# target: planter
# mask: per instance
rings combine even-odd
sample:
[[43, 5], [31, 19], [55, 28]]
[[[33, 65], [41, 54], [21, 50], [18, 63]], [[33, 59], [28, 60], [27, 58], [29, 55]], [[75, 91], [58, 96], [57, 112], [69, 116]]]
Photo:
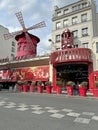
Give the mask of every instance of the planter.
[[98, 97], [98, 88], [94, 88], [93, 93], [94, 97]]
[[67, 93], [69, 96], [73, 95], [74, 88], [72, 87], [74, 86], [66, 86]]
[[60, 86], [56, 86], [56, 94], [61, 94], [62, 92], [62, 87]]
[[46, 86], [46, 93], [49, 94], [51, 93], [51, 88], [53, 87], [49, 86]]
[[23, 92], [27, 92], [28, 90], [28, 86], [27, 85], [23, 85]]
[[30, 86], [30, 92], [34, 92], [35, 90], [35, 86], [31, 85]]
[[38, 93], [43, 93], [43, 86], [38, 86]]
[[79, 87], [79, 95], [84, 97], [85, 95], [86, 97], [87, 88], [83, 87]]

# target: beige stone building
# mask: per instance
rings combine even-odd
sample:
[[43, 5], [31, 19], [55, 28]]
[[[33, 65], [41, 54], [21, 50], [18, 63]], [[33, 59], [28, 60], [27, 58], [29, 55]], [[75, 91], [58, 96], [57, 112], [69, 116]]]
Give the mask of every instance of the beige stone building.
[[79, 0], [78, 2], [74, 3], [71, 4], [60, 8], [57, 6], [54, 7], [53, 15], [52, 20], [52, 49], [53, 51], [61, 49], [61, 35], [64, 30], [69, 29], [73, 32], [74, 36], [74, 47], [85, 48], [90, 48], [92, 50], [93, 58], [93, 64], [94, 70], [98, 70], [98, 14], [96, 10], [96, 2], [93, 0]]
[[17, 43], [14, 38], [13, 38], [6, 40], [4, 38], [4, 34], [8, 33], [9, 31], [9, 30], [1, 25], [0, 26], [0, 59], [6, 58], [9, 57], [7, 58], [12, 59], [14, 56], [15, 58], [17, 46]]

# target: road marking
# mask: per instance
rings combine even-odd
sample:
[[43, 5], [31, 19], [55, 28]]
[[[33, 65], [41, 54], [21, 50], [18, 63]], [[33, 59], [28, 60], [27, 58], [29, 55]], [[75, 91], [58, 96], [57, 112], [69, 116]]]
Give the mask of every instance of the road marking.
[[85, 115], [89, 115], [92, 116], [96, 114], [94, 113], [88, 112], [84, 112], [81, 114]]
[[60, 119], [64, 117], [65, 115], [57, 113], [53, 113], [55, 114], [50, 115], [50, 117], [59, 118]]
[[45, 107], [45, 109], [54, 109], [54, 107]]
[[17, 107], [15, 106], [11, 105], [13, 106], [9, 105], [8, 106], [4, 106], [4, 108], [12, 108]]
[[62, 108], [62, 111], [67, 112], [72, 112], [73, 110], [72, 109], [68, 109], [64, 108], [63, 110]]
[[48, 110], [47, 112], [54, 113], [56, 113], [60, 111], [61, 110], [56, 110], [50, 109], [52, 110]]
[[32, 113], [37, 114], [41, 114], [45, 112], [45, 111], [38, 110], [40, 111], [36, 110], [38, 111], [32, 111]]
[[44, 109], [41, 107], [34, 107], [30, 109], [37, 110]]
[[93, 116], [92, 119], [98, 121], [98, 116]]
[[[33, 110], [32, 111], [32, 113], [37, 114], [42, 114], [47, 112], [52, 113], [48, 116], [51, 117], [60, 119], [67, 115], [67, 116], [74, 117], [75, 117], [73, 121], [77, 123], [88, 124], [89, 124], [91, 120], [98, 121], [98, 116], [94, 114], [96, 114], [97, 113], [90, 112], [86, 112], [78, 113], [74, 112], [74, 110], [66, 108], [61, 109], [59, 110], [55, 109], [55, 107], [48, 106], [46, 107], [42, 107], [39, 105], [32, 105], [34, 104], [30, 105], [27, 105], [24, 103], [6, 102], [5, 100], [1, 99], [0, 102], [0, 106], [3, 106], [3, 108], [14, 108], [19, 111]], [[89, 118], [85, 118], [81, 117], [83, 118], [79, 117], [82, 115], [87, 115], [88, 117]], [[57, 112], [61, 112], [65, 114], [61, 114]], [[16, 106], [17, 108], [17, 109], [15, 108]]]
[[65, 115], [76, 117], [80, 116], [80, 113], [71, 112]]
[[15, 110], [24, 111], [25, 111], [29, 109], [29, 108], [22, 107]]
[[21, 104], [17, 107], [26, 107], [29, 106], [23, 103], [18, 103]]
[[0, 106], [6, 105], [4, 104], [7, 103], [3, 100], [1, 101], [0, 102]]
[[89, 124], [89, 123], [91, 119], [83, 118], [77, 118], [73, 121], [76, 122], [85, 124]]
[[39, 107], [41, 105], [29, 105], [32, 107]]

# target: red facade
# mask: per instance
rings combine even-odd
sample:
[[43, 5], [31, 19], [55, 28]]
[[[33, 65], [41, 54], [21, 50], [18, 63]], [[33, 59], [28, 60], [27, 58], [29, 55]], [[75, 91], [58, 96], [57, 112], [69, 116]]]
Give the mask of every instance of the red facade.
[[25, 35], [27, 34], [23, 33], [21, 34], [16, 36], [15, 38], [18, 42], [17, 53], [17, 57], [21, 57], [20, 58], [24, 56], [36, 56], [37, 43], [41, 40], [37, 37], [28, 33], [28, 35], [31, 37], [26, 37]]

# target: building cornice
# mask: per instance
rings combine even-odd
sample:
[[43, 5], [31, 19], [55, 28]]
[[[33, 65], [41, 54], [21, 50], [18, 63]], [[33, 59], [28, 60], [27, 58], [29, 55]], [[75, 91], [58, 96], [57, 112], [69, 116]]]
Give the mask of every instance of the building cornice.
[[84, 8], [71, 12], [69, 12], [69, 13], [58, 16], [52, 18], [52, 21], [54, 21], [68, 17], [69, 17], [75, 14], [80, 13], [84, 11], [90, 10], [91, 8], [91, 6], [87, 6], [89, 7]]

